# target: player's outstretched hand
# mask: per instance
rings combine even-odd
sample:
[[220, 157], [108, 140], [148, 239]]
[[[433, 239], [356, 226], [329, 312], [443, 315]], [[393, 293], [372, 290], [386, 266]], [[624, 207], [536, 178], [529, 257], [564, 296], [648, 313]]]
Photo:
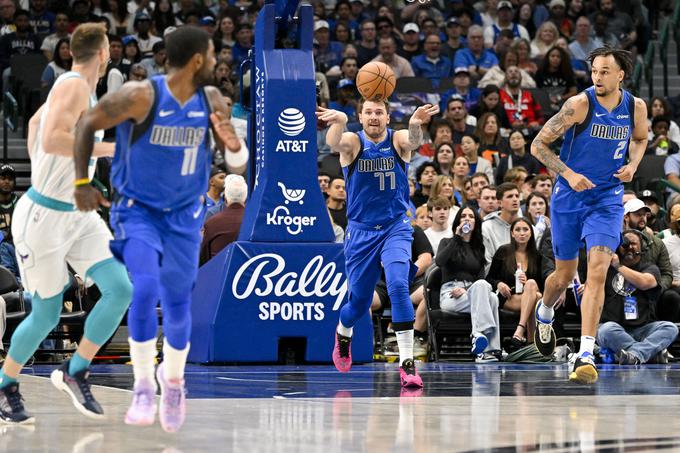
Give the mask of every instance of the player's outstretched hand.
[[74, 194], [77, 208], [81, 211], [89, 211], [98, 209], [101, 206], [110, 207], [110, 202], [104, 198], [100, 191], [88, 184], [86, 185], [76, 187]]
[[629, 164], [626, 164], [619, 168], [619, 170], [613, 175], [617, 178], [622, 182], [625, 183], [632, 181], [633, 178], [636, 171], [636, 168]]
[[229, 118], [221, 111], [216, 111], [209, 115], [215, 131], [219, 136], [228, 151], [235, 152], [240, 151], [241, 145]]
[[581, 174], [575, 172], [567, 177], [565, 176], [570, 186], [574, 191], [579, 192], [591, 189], [595, 187], [595, 185], [588, 178]]
[[438, 105], [425, 104], [419, 107], [418, 107], [409, 120], [409, 124], [416, 125], [421, 125], [428, 122], [432, 116], [438, 114], [440, 110]]
[[319, 106], [317, 112], [316, 110], [316, 115], [318, 119], [324, 122], [328, 125], [339, 124], [344, 126], [348, 122], [348, 118], [346, 114], [337, 110], [329, 109]]

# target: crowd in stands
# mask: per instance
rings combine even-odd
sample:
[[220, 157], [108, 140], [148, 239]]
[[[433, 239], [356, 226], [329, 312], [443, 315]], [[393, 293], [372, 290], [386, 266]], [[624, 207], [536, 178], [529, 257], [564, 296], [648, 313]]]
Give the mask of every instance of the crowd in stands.
[[[412, 155], [409, 172], [413, 234], [412, 260], [420, 267], [410, 292], [416, 311], [416, 356], [424, 356], [427, 348], [427, 315], [423, 286], [427, 270], [435, 265], [442, 271], [441, 308], [445, 311], [470, 314], [472, 346], [483, 337], [489, 342], [477, 361], [495, 361], [533, 341], [533, 308], [554, 265], [551, 247], [550, 198], [555, 179], [529, 151], [530, 142], [545, 122], [570, 97], [590, 85], [589, 51], [606, 44], [627, 49], [638, 59], [648, 45], [653, 33], [648, 0], [443, 0], [412, 1], [370, 0], [314, 0], [314, 51], [319, 104], [348, 114], [348, 130], [359, 130], [356, 79], [359, 68], [372, 60], [390, 65], [400, 85], [409, 79], [418, 83], [415, 90], [395, 92], [389, 102], [393, 128], [406, 123], [416, 104], [439, 103], [442, 114], [423, 126], [425, 144]], [[246, 112], [239, 97], [238, 68], [254, 44], [253, 26], [264, 1], [236, 0], [127, 0], [0, 0], [0, 59], [4, 92], [14, 88], [10, 62], [15, 55], [42, 54], [45, 59], [42, 82], [46, 91], [69, 66], [68, 35], [80, 22], [104, 22], [110, 33], [110, 61], [96, 93], [100, 96], [114, 91], [129, 80], [142, 80], [165, 71], [164, 35], [185, 24], [200, 26], [213, 36], [217, 59], [213, 83], [232, 107], [232, 122], [242, 145], [246, 147]], [[615, 352], [622, 363], [655, 361], [675, 338], [680, 315], [680, 201], [669, 191], [662, 200], [653, 190], [626, 194], [625, 239], [608, 278], [619, 283], [608, 285], [599, 343]], [[247, 185], [240, 175], [227, 175], [223, 157], [217, 154], [205, 198], [208, 210], [200, 261], [205, 263], [237, 237], [247, 196]], [[666, 156], [665, 178], [680, 187], [680, 131], [667, 98], [649, 99], [649, 155]], [[318, 123], [319, 187], [325, 195], [337, 242], [342, 242], [347, 224], [344, 183], [338, 157], [325, 143], [326, 124]], [[499, 309], [517, 313], [513, 337], [501, 339]], [[384, 280], [376, 286], [372, 310], [379, 311], [390, 306]], [[581, 295], [588, 275], [580, 274], [581, 286], [572, 294], [565, 294], [563, 308], [579, 312], [573, 301]], [[623, 313], [631, 297], [637, 297], [638, 311], [634, 320]], [[0, 170], [0, 211], [4, 214], [6, 199]], [[671, 2], [654, 1], [655, 11], [665, 13]], [[655, 347], [639, 343], [651, 334]], [[1, 230], [7, 234], [11, 220], [6, 220]]]

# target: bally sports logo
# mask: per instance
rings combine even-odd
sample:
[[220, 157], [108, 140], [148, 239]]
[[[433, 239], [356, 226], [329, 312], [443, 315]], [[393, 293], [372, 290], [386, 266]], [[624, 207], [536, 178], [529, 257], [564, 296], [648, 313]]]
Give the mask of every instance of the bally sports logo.
[[[278, 115], [278, 126], [282, 133], [289, 137], [295, 137], [301, 134], [304, 130], [306, 125], [306, 121], [302, 112], [296, 108], [286, 108]], [[305, 140], [284, 139], [277, 142], [275, 152], [306, 152], [309, 141]]]
[[335, 262], [324, 263], [323, 256], [317, 255], [307, 262], [303, 269], [287, 269], [286, 260], [276, 253], [266, 253], [249, 258], [237, 271], [232, 282], [232, 293], [235, 298], [242, 301], [248, 299], [253, 295], [263, 298], [285, 298], [298, 301], [274, 302], [264, 301], [259, 304], [260, 313], [259, 317], [263, 320], [273, 320], [279, 317], [284, 320], [322, 320], [324, 316], [324, 304], [318, 300], [300, 301], [300, 299], [335, 297], [332, 311], [338, 311], [346, 295], [347, 289], [345, 276], [338, 270]]
[[[302, 226], [314, 226], [317, 216], [303, 216], [291, 215], [290, 210], [285, 206], [279, 205], [270, 213], [266, 214], [266, 225], [284, 226], [289, 234], [295, 236], [302, 232]], [[304, 196], [306, 193], [306, 189], [289, 189], [281, 182], [277, 182], [284, 199], [284, 204], [293, 204], [297, 203], [300, 205], [304, 205]]]

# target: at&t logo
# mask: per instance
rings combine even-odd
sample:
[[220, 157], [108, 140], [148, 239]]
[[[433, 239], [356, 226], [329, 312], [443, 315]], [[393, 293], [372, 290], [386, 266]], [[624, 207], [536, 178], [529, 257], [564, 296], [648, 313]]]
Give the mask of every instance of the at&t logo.
[[[305, 130], [306, 122], [304, 115], [299, 109], [290, 107], [283, 110], [278, 117], [278, 126], [282, 133], [289, 137], [295, 137], [301, 134]], [[306, 152], [309, 140], [302, 140], [286, 139], [277, 141], [276, 152]]]

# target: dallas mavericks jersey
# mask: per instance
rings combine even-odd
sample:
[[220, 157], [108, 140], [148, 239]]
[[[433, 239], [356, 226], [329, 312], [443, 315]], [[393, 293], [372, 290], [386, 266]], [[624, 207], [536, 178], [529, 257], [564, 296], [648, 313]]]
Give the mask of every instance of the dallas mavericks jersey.
[[409, 188], [407, 176], [408, 166], [397, 153], [392, 143], [393, 133], [392, 129], [387, 129], [387, 137], [381, 142], [376, 144], [366, 138], [363, 130], [358, 133], [361, 149], [354, 161], [343, 169], [346, 184], [347, 202], [347, 214], [348, 220], [371, 226], [386, 225], [398, 218], [405, 215], [409, 207]]
[[116, 132], [116, 151], [112, 166], [112, 182], [118, 193], [152, 208], [163, 210], [174, 210], [195, 203], [207, 188], [212, 157], [209, 137], [210, 125], [209, 121], [210, 109], [204, 90], [200, 89], [182, 106], [169, 90], [165, 76], [157, 76], [150, 79], [154, 90], [154, 103], [145, 121], [139, 124], [127, 121], [119, 125]]
[[[46, 152], [42, 145], [42, 139], [44, 131], [44, 124], [50, 110], [51, 94], [55, 87], [67, 79], [74, 78], [83, 78], [78, 72], [69, 71], [58, 77], [44, 105], [36, 135], [34, 147], [30, 152], [31, 164], [31, 184], [34, 190], [47, 197], [68, 203], [74, 204], [73, 182], [75, 178], [75, 169], [72, 157], [60, 156]], [[93, 179], [97, 159], [92, 158], [89, 163], [88, 170], [88, 178]], [[95, 141], [102, 141], [105, 131], [97, 131], [95, 135]], [[89, 100], [90, 108], [94, 107], [97, 102], [95, 95], [91, 95]]]
[[[598, 103], [593, 87], [584, 90], [588, 98], [589, 107], [586, 119], [580, 124], [572, 126], [567, 132], [560, 153], [560, 159], [572, 170], [585, 176], [595, 184], [597, 189], [612, 187], [622, 183], [613, 176], [625, 162], [629, 144], [635, 122], [635, 101], [633, 95], [622, 89], [622, 98], [620, 104], [610, 112]], [[560, 177], [563, 183], [567, 183]]]

